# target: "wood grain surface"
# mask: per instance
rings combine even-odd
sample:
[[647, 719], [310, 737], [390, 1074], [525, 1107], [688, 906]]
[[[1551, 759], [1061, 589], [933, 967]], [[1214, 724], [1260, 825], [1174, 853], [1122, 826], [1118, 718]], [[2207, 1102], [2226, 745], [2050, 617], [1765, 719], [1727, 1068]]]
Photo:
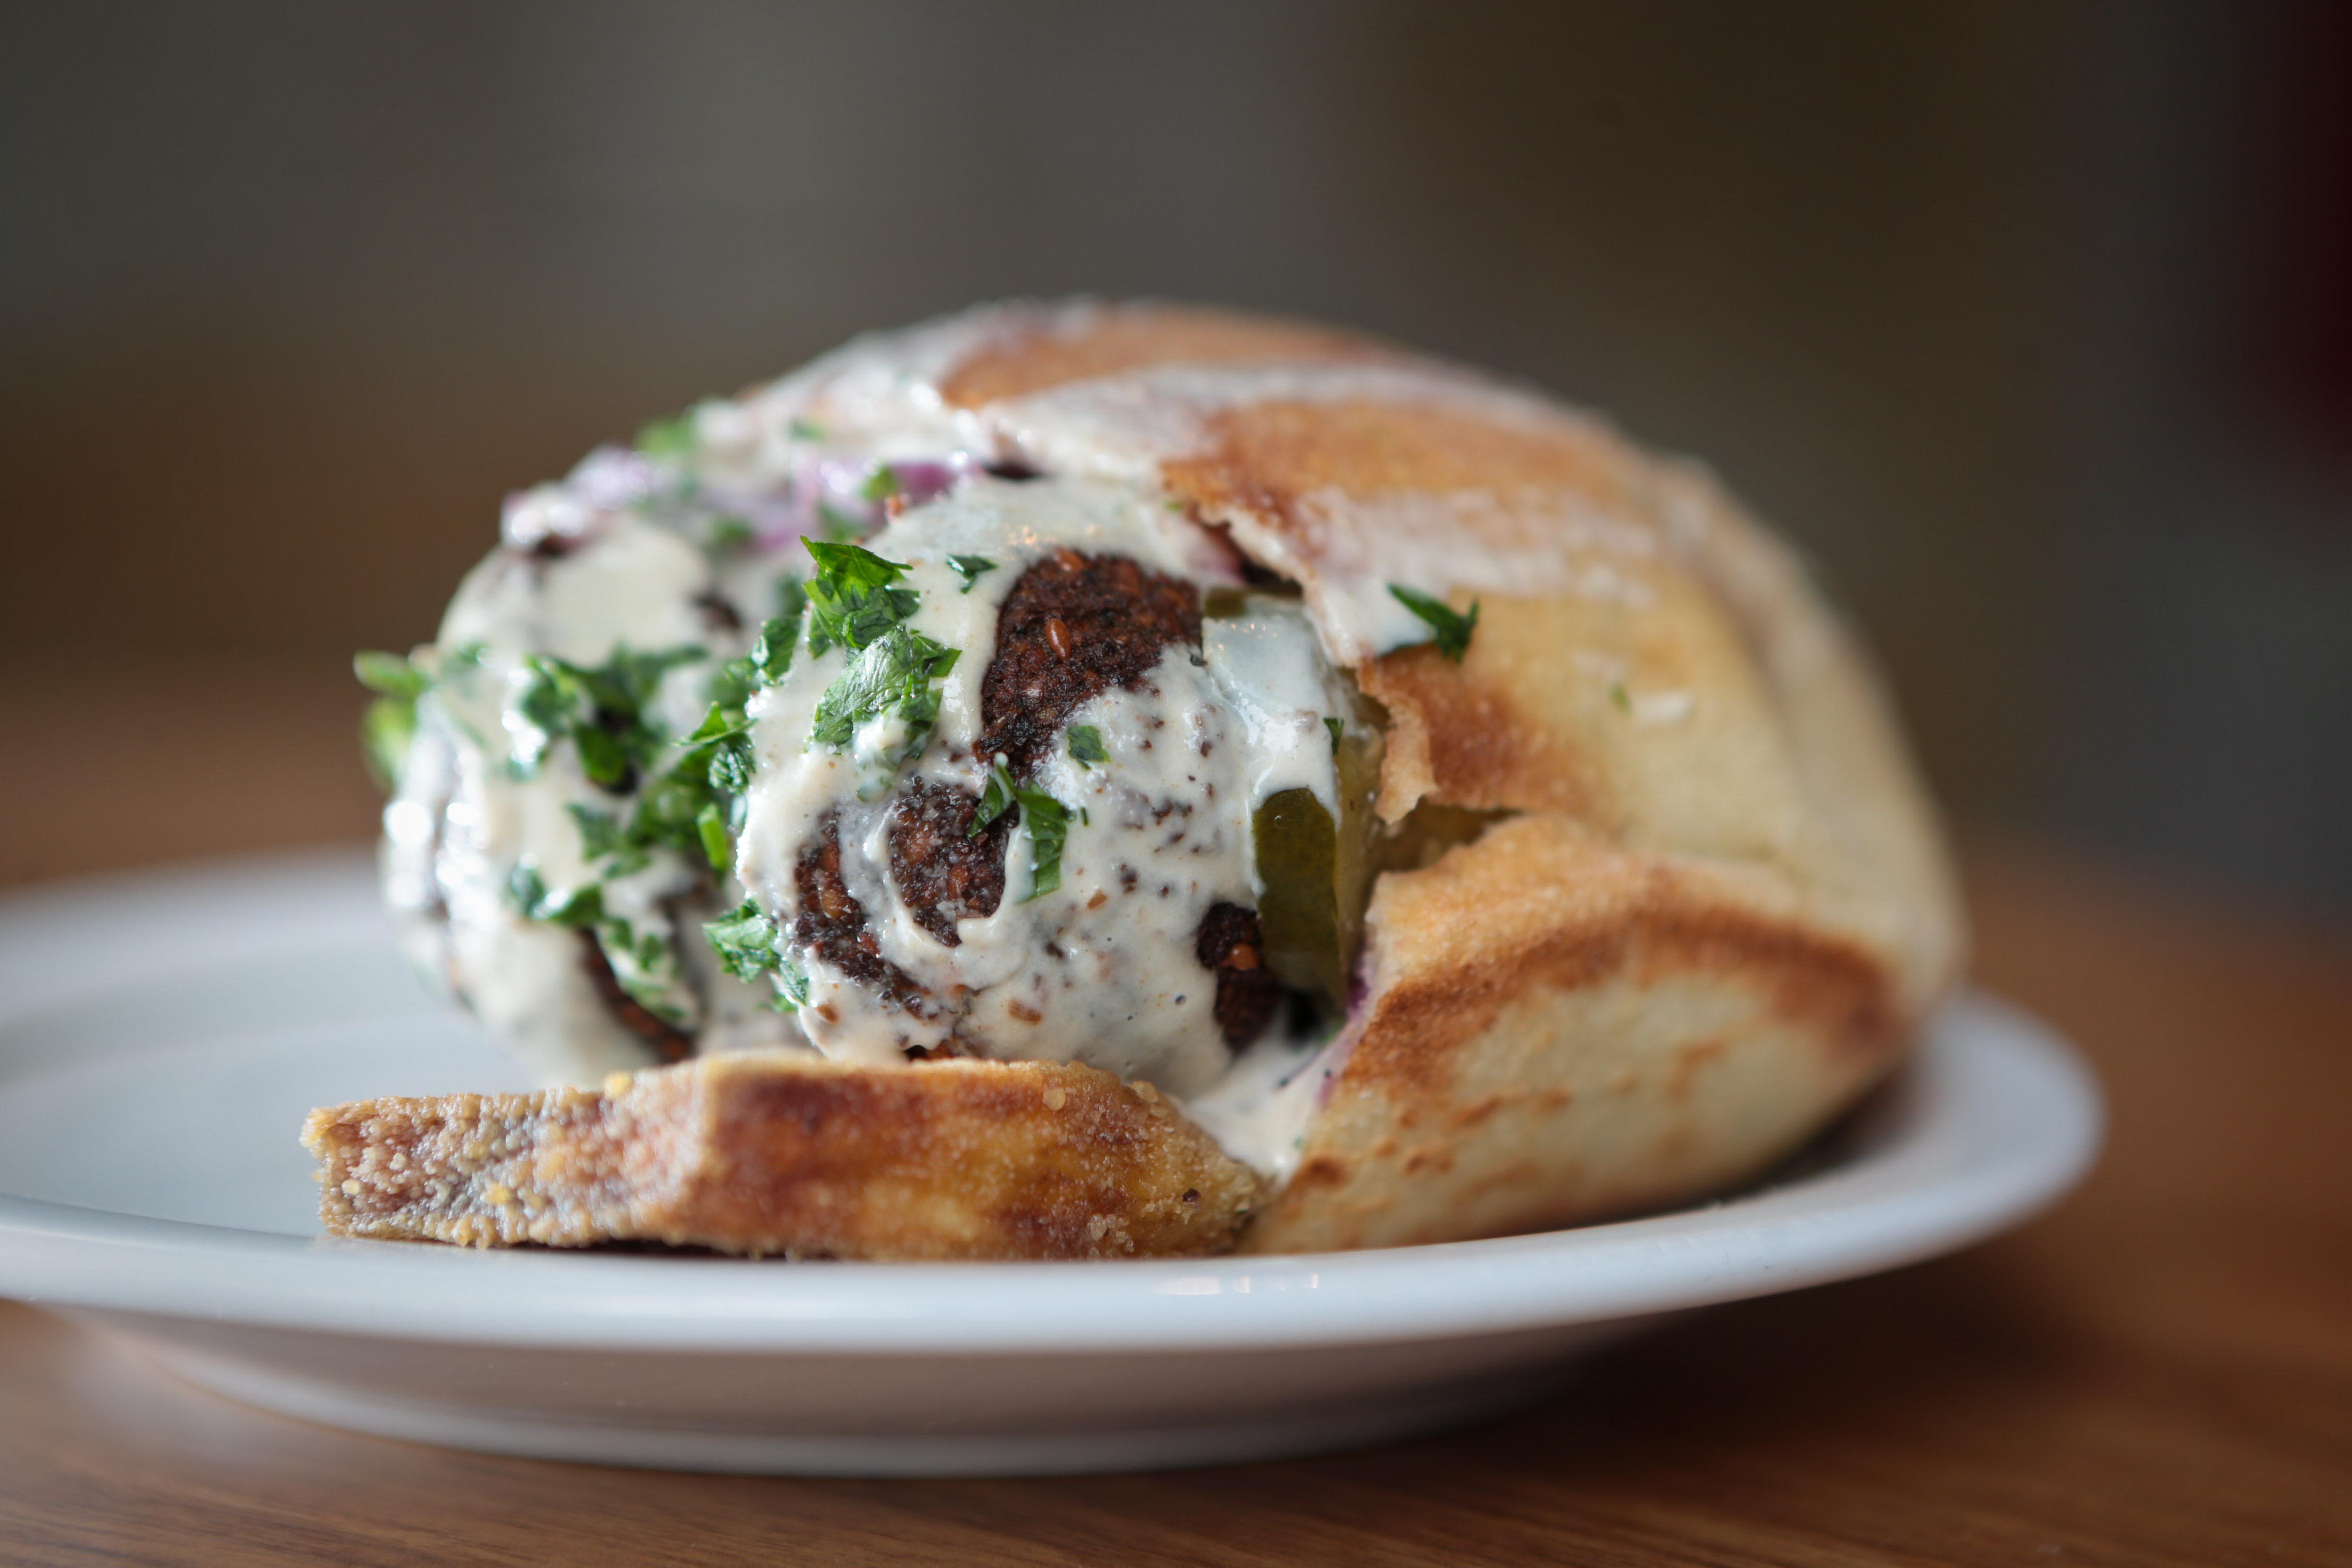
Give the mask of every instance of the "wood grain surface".
[[[482, 1457], [358, 1437], [256, 1413], [181, 1384], [111, 1343], [22, 1307], [0, 1303], [0, 1563], [10, 1564], [2352, 1564], [2352, 940], [2032, 844], [1977, 841], [1969, 858], [1983, 980], [2040, 1010], [2083, 1044], [2106, 1083], [2114, 1122], [2107, 1155], [2080, 1194], [2021, 1233], [1894, 1275], [1708, 1311], [1605, 1357], [1570, 1392], [1530, 1413], [1449, 1436], [1321, 1458], [1164, 1475], [1039, 1481], [833, 1482], [641, 1473]], [[363, 832], [369, 796], [346, 758], [352, 703], [333, 679], [211, 669], [142, 695], [0, 679], [0, 724], [79, 760], [70, 775], [20, 769], [0, 784], [0, 878], [10, 880]]]

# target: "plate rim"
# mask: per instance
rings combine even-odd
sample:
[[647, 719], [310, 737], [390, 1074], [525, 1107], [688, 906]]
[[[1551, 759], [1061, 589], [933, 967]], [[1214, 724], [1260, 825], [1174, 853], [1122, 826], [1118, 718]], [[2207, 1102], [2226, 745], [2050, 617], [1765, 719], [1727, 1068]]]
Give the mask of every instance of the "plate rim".
[[[1355, 1252], [1061, 1263], [820, 1263], [539, 1251], [495, 1252], [274, 1233], [142, 1216], [0, 1194], [0, 1294], [33, 1303], [319, 1333], [571, 1351], [973, 1354], [1212, 1351], [1415, 1341], [1534, 1331], [1717, 1303], [1876, 1272], [1960, 1247], [2021, 1221], [2071, 1188], [2096, 1158], [2105, 1119], [2095, 1079], [2072, 1047], [2017, 1006], [1970, 989], [1947, 1002], [1889, 1089], [1874, 1144], [1839, 1164], [1751, 1194], [1641, 1218], [1518, 1237]], [[355, 858], [342, 852], [259, 858], [37, 889], [0, 899], [0, 937], [38, 926], [52, 961], [77, 946], [58, 916], [92, 916], [163, 887], [181, 898], [233, 885], [252, 931], [316, 939], [316, 921], [284, 919], [294, 898], [348, 900]], [[22, 1001], [43, 1007], [61, 999], [54, 984]], [[215, 923], [206, 951], [236, 938]]]

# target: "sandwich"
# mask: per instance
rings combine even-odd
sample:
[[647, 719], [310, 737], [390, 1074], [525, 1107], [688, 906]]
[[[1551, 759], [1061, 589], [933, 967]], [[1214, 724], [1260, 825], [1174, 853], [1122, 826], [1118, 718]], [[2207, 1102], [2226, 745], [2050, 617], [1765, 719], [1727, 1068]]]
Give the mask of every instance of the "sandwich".
[[537, 1094], [364, 1101], [315, 1112], [306, 1129], [333, 1231], [483, 1244], [643, 1242], [836, 1258], [1051, 1258], [1380, 1247], [1526, 1232], [1689, 1201], [1748, 1178], [1799, 1147], [1887, 1072], [1960, 969], [1962, 921], [1936, 818], [1866, 657], [1797, 560], [1696, 465], [1644, 452], [1596, 418], [1517, 386], [1333, 329], [1177, 307], [1081, 303], [1000, 305], [855, 342], [779, 382], [696, 406], [507, 503], [499, 546], [467, 578], [432, 645], [361, 659], [371, 752], [387, 784], [383, 880], [411, 959], [548, 1086]]

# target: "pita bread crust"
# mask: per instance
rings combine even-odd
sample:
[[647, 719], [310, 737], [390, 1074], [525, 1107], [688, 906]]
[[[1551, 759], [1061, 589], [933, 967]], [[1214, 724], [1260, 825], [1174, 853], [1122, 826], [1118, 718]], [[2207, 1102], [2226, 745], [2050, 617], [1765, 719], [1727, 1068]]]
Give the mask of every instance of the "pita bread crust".
[[938, 391], [946, 404], [972, 409], [1072, 383], [1169, 363], [1201, 365], [1273, 363], [1339, 364], [1407, 361], [1405, 353], [1351, 333], [1308, 323], [1245, 317], [1220, 311], [1171, 305], [1144, 310], [1075, 306], [1021, 310], [1000, 317], [996, 327], [941, 378]]
[[[1365, 963], [1369, 992], [1292, 1182], [1244, 1238], [1255, 1251], [1434, 1241], [1575, 1222], [1694, 1196], [1754, 1172], [1818, 1130], [1882, 1074], [1962, 966], [1963, 921], [1935, 816], [1867, 659], [1786, 547], [1739, 510], [1699, 466], [1643, 453], [1599, 419], [1473, 374], [1324, 329], [1167, 306], [998, 306], [857, 344], [785, 385], [869, 429], [951, 427], [972, 449], [1057, 469], [1153, 478], [1260, 563], [1298, 580], [1328, 647], [1390, 717], [1379, 811], [1394, 821], [1423, 802], [1511, 814], [1479, 840], [1375, 888]], [[1465, 659], [1361, 646], [1345, 605], [1441, 569], [1455, 576], [1452, 602], [1482, 616]]]
[[845, 1258], [1065, 1258], [1219, 1252], [1229, 1248], [1256, 1194], [1256, 1179], [1150, 1089], [1080, 1064], [953, 1060], [878, 1070], [790, 1052], [714, 1057], [617, 1078], [604, 1089], [365, 1100], [312, 1112], [301, 1139], [321, 1163], [321, 1220], [337, 1235], [488, 1246], [650, 1241], [751, 1254], [810, 1254]]

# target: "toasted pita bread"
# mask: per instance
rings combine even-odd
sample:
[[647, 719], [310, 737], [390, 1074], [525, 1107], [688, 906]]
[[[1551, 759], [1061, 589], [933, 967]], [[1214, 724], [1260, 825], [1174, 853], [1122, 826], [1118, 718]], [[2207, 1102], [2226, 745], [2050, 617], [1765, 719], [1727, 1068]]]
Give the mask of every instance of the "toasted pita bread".
[[[878, 430], [950, 416], [960, 441], [1047, 470], [1153, 477], [1260, 563], [1298, 582], [1329, 647], [1389, 718], [1379, 810], [1396, 822], [1423, 805], [1487, 814], [1496, 826], [1429, 866], [1381, 877], [1369, 915], [1365, 996], [1292, 1180], [1249, 1227], [1245, 1248], [1286, 1250], [1444, 1240], [1572, 1223], [1694, 1197], [1757, 1171], [1806, 1140], [1884, 1074], [1962, 965], [1962, 917], [1935, 817], [1866, 658], [1786, 547], [1739, 510], [1700, 467], [1644, 453], [1591, 416], [1374, 342], [1318, 328], [1171, 306], [1003, 306], [857, 344], [798, 380], [811, 413]], [[1451, 596], [1481, 618], [1460, 664], [1424, 646], [1381, 653], [1350, 636], [1349, 595], [1483, 562], [1485, 580]]]
[[490, 1246], [653, 1242], [741, 1253], [862, 1258], [1073, 1258], [1221, 1251], [1230, 1247], [1257, 1193], [1256, 1180], [1150, 1090], [1084, 1065], [952, 1060], [879, 1072], [782, 1052], [711, 1058], [615, 1078], [603, 1089], [367, 1100], [313, 1112], [302, 1138], [321, 1164], [323, 1219], [339, 1235]]

